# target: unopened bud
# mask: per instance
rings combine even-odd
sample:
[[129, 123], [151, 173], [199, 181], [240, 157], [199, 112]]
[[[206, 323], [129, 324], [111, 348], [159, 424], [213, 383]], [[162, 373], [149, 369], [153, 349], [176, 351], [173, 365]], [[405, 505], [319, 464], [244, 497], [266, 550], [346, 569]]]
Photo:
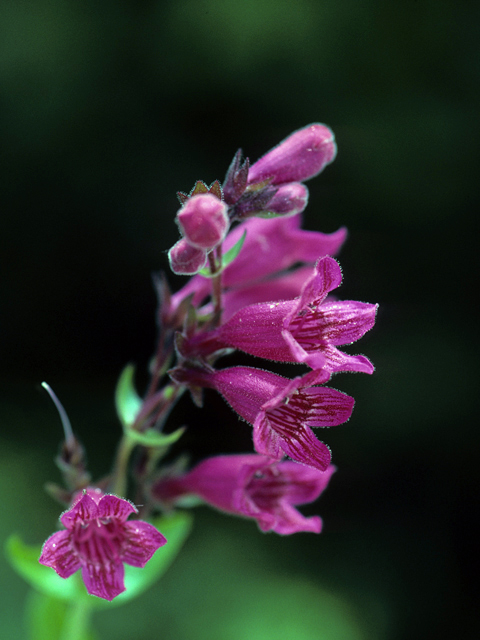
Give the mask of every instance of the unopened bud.
[[219, 199], [215, 196], [209, 193], [205, 193], [191, 197], [177, 214], [177, 220], [182, 233], [189, 244], [198, 249], [209, 251], [222, 242], [228, 230], [229, 224], [226, 205]]
[[173, 272], [179, 275], [194, 275], [205, 266], [207, 256], [205, 251], [192, 246], [185, 239], [181, 239], [170, 249], [168, 254], [170, 266]]
[[[303, 211], [307, 205], [308, 201], [308, 190], [302, 183], [292, 182], [281, 186], [265, 208], [264, 214], [287, 216], [295, 215]], [[261, 215], [261, 211], [260, 213], [256, 215]]]
[[322, 124], [312, 124], [293, 133], [266, 154], [250, 167], [248, 178], [249, 184], [258, 183], [270, 179], [271, 184], [278, 185], [290, 182], [304, 181], [317, 175], [328, 164], [334, 160], [336, 153], [336, 146], [333, 132], [326, 126]]

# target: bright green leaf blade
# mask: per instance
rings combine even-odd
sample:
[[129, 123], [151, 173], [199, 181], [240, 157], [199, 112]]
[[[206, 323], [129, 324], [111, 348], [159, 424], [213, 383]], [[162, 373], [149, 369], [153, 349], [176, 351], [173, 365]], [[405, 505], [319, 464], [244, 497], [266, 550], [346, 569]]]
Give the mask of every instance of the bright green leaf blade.
[[26, 620], [28, 631], [28, 635], [31, 640], [60, 640], [68, 608], [67, 602], [56, 599], [35, 591], [31, 591], [29, 595], [26, 614]]
[[46, 595], [65, 601], [78, 601], [78, 599], [88, 597], [85, 588], [78, 573], [67, 579], [59, 577], [52, 568], [41, 565], [38, 561], [41, 551], [41, 545], [25, 545], [17, 535], [13, 535], [6, 541], [6, 555], [12, 567], [33, 587]]
[[98, 636], [89, 628], [89, 613], [74, 603], [70, 605], [63, 601], [32, 590], [27, 603], [26, 618], [29, 640], [63, 640], [67, 637], [73, 640], [97, 640]]
[[164, 434], [154, 430], [155, 429], [150, 429], [144, 432], [138, 432], [132, 429], [128, 429], [127, 431], [129, 439], [137, 444], [147, 447], [165, 447], [175, 443], [183, 434], [186, 428], [180, 428], [170, 434]]
[[102, 608], [109, 607], [122, 604], [139, 596], [162, 576], [176, 557], [189, 533], [192, 527], [193, 518], [190, 513], [180, 511], [168, 516], [164, 516], [154, 519], [152, 523], [167, 539], [167, 544], [157, 550], [153, 557], [147, 563], [144, 568], [139, 568], [125, 565], [125, 581], [126, 591], [121, 594], [110, 603], [102, 601], [94, 603]]
[[243, 246], [247, 233], [246, 229], [240, 239], [224, 254], [222, 263], [223, 269], [236, 259], [240, 252]]
[[203, 276], [209, 278], [216, 276], [234, 261], [239, 254], [243, 246], [246, 237], [247, 231], [245, 230], [241, 238], [223, 255], [222, 264], [222, 269], [218, 271], [212, 276], [209, 269], [206, 267], [200, 270], [199, 273]]
[[118, 415], [125, 428], [132, 425], [142, 405], [142, 401], [135, 390], [133, 382], [135, 367], [129, 363], [123, 370], [118, 381], [115, 392], [115, 404]]

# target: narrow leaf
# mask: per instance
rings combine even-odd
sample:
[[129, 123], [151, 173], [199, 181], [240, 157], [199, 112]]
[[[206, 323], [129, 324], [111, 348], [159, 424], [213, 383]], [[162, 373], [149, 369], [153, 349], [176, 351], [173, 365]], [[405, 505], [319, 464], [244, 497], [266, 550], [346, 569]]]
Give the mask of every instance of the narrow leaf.
[[165, 447], [175, 443], [183, 434], [186, 428], [182, 427], [169, 434], [164, 434], [153, 429], [149, 429], [144, 432], [139, 432], [132, 429], [127, 429], [128, 438], [137, 444], [147, 447]]
[[215, 277], [234, 261], [239, 254], [243, 246], [246, 237], [247, 231], [245, 230], [241, 238], [223, 255], [222, 264], [222, 268], [214, 274], [212, 275], [207, 267], [203, 268], [198, 272], [203, 276], [209, 278]]
[[132, 425], [142, 405], [142, 401], [135, 390], [133, 381], [135, 368], [134, 365], [128, 364], [123, 370], [118, 381], [115, 392], [115, 404], [118, 415], [124, 427], [128, 427]]
[[57, 575], [54, 570], [38, 563], [41, 552], [41, 545], [28, 546], [16, 535], [12, 535], [7, 541], [5, 547], [7, 558], [14, 570], [34, 588], [48, 596], [71, 602], [76, 601], [81, 598], [88, 597], [79, 573], [75, 574], [68, 579], [64, 579]]

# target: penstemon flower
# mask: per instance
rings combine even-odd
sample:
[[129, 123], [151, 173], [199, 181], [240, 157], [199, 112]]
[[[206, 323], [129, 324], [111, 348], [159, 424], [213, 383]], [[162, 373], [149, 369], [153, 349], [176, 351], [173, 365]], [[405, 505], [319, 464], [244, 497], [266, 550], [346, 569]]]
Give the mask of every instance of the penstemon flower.
[[329, 380], [330, 375], [325, 372], [316, 372], [291, 380], [267, 371], [246, 367], [234, 367], [217, 371], [212, 371], [193, 369], [179, 369], [171, 373], [175, 380], [192, 385], [214, 388], [221, 394], [238, 414], [253, 426], [253, 442], [257, 452], [279, 461], [285, 454], [297, 461], [325, 471], [330, 463], [331, 455], [328, 446], [317, 440], [310, 427], [329, 427], [341, 424], [350, 418], [354, 402], [353, 398], [334, 389], [312, 385]]
[[243, 307], [229, 321], [218, 328], [214, 337], [225, 346], [231, 346], [253, 355], [277, 361], [305, 363], [313, 369], [322, 368], [332, 372], [339, 371], [353, 371], [373, 373], [374, 367], [365, 356], [350, 356], [338, 350], [337, 345], [349, 344], [359, 339], [374, 325], [377, 305], [353, 301], [326, 301], [327, 294], [340, 285], [342, 277], [340, 267], [334, 259], [326, 257], [319, 260], [312, 275], [305, 283], [299, 298], [279, 302], [258, 304]]
[[177, 477], [165, 477], [157, 481], [151, 490], [155, 499], [166, 504], [173, 504], [186, 495], [193, 494], [220, 510], [243, 517], [255, 519], [261, 531], [272, 531], [285, 535], [303, 531], [320, 533], [323, 521], [317, 516], [306, 518], [294, 506], [314, 502], [327, 486], [335, 468], [332, 464], [323, 472], [290, 461], [272, 462], [271, 458], [254, 454], [238, 455], [219, 456], [206, 459], [185, 475]]
[[[164, 276], [154, 278], [159, 300], [157, 319], [159, 330], [157, 348], [150, 364], [150, 381], [142, 398], [135, 391], [132, 366], [125, 367], [116, 390], [116, 406], [123, 430], [111, 473], [94, 483], [87, 470], [84, 449], [73, 432], [65, 412], [50, 388], [44, 383], [59, 411], [66, 435], [57, 463], [63, 475], [65, 488], [49, 485], [50, 493], [70, 508], [59, 517], [64, 529], [48, 537], [38, 560], [65, 579], [80, 569], [88, 592], [109, 601], [124, 591], [124, 563], [142, 568], [166, 542], [165, 536], [147, 520], [159, 513], [165, 514], [157, 528], [166, 531], [171, 544], [157, 553], [178, 553], [186, 530], [175, 532], [175, 515], [192, 506], [191, 495], [222, 511], [256, 520], [260, 529], [284, 535], [305, 531], [320, 533], [323, 521], [317, 516], [306, 518], [295, 507], [316, 500], [327, 486], [333, 471], [330, 448], [316, 437], [312, 429], [337, 426], [350, 419], [355, 399], [326, 385], [336, 372], [374, 372], [373, 364], [364, 355], [350, 355], [337, 348], [359, 340], [375, 323], [377, 305], [329, 298], [343, 278], [336, 256], [347, 236], [345, 227], [329, 234], [301, 229], [301, 214], [308, 202], [308, 188], [302, 183], [318, 174], [336, 157], [334, 134], [325, 125], [314, 123], [295, 132], [251, 165], [238, 149], [222, 183], [197, 181], [191, 192], [177, 192], [181, 205], [175, 217], [181, 236], [167, 254], [173, 273], [192, 276], [178, 292], [171, 294]], [[208, 457], [190, 470], [180, 444], [184, 428], [174, 428], [169, 421], [173, 407], [186, 390], [201, 407], [203, 388], [215, 389], [239, 416], [252, 426], [252, 452]], [[221, 366], [221, 358], [237, 350], [266, 360], [262, 367]], [[289, 379], [265, 368], [275, 361], [307, 365], [311, 370]], [[130, 485], [141, 515], [130, 501], [116, 496], [127, 495]], [[166, 557], [148, 567], [166, 567], [173, 556]], [[127, 521], [131, 514], [145, 519]], [[190, 444], [196, 435], [192, 428]]]
[[143, 567], [159, 547], [163, 546], [168, 541], [154, 526], [146, 522], [135, 520], [127, 522], [127, 518], [138, 511], [130, 502], [112, 495], [105, 495], [98, 489], [87, 489], [75, 500], [70, 509], [61, 515], [60, 521], [67, 528], [54, 534], [44, 543], [39, 562], [54, 569], [63, 578], [67, 578], [80, 569], [88, 593], [110, 601], [125, 590], [124, 583], [124, 563], [138, 567]]

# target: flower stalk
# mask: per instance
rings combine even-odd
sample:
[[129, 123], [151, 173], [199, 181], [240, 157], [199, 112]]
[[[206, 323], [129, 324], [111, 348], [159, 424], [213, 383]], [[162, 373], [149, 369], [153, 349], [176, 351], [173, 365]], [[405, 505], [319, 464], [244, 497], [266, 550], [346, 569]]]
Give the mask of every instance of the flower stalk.
[[[298, 508], [317, 499], [326, 488], [335, 470], [329, 446], [316, 437], [314, 429], [339, 426], [351, 418], [355, 399], [328, 385], [332, 375], [342, 372], [373, 373], [374, 367], [365, 355], [351, 355], [342, 348], [359, 340], [375, 325], [377, 305], [352, 300], [342, 301], [329, 296], [343, 281], [339, 263], [335, 259], [346, 238], [345, 227], [328, 234], [301, 229], [301, 216], [310, 196], [303, 182], [319, 174], [336, 156], [334, 133], [323, 124], [314, 123], [293, 133], [253, 164], [238, 149], [222, 183], [197, 181], [191, 192], [178, 192], [180, 207], [175, 218], [181, 237], [167, 253], [173, 273], [191, 276], [185, 286], [172, 295], [164, 277], [154, 277], [158, 298], [158, 340], [144, 397], [135, 391], [133, 364], [125, 367], [116, 389], [116, 407], [123, 430], [109, 475], [93, 483], [86, 469], [85, 454], [73, 431], [65, 411], [50, 387], [43, 383], [59, 411], [66, 438], [58, 461], [67, 489], [52, 488], [52, 493], [67, 501], [68, 509], [59, 517], [63, 528], [46, 539], [39, 562], [54, 569], [63, 579], [80, 570], [87, 592], [110, 602], [125, 590], [124, 564], [143, 568], [168, 540], [152, 523], [138, 519], [181, 510], [194, 498], [224, 512], [254, 520], [261, 530], [287, 535], [303, 531], [319, 533], [323, 527], [320, 516], [305, 517]], [[187, 389], [198, 406], [202, 405], [203, 389], [214, 389], [252, 429], [251, 451], [228, 455], [209, 455], [191, 467], [187, 453], [200, 441], [194, 423], [189, 425], [188, 448], [181, 448], [185, 426], [176, 424], [174, 407]], [[91, 611], [82, 599], [73, 606], [61, 639], [74, 640], [84, 637]], [[237, 350], [265, 360], [264, 366], [224, 366], [222, 357]], [[308, 366], [309, 371], [287, 378], [271, 370], [277, 362]], [[134, 495], [135, 505], [123, 496]]]

